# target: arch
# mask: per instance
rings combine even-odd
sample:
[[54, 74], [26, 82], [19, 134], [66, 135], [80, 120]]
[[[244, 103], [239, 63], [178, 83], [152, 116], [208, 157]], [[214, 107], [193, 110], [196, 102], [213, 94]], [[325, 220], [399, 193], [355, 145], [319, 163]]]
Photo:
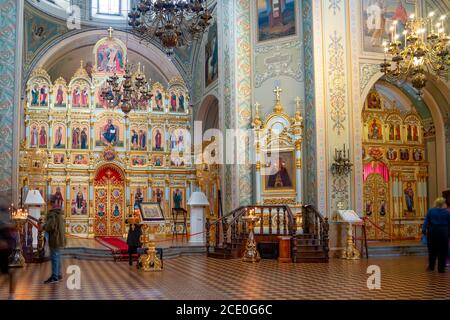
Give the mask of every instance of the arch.
[[202, 133], [209, 129], [219, 129], [219, 101], [215, 95], [209, 93], [203, 100], [196, 114], [196, 121], [202, 121]]
[[102, 164], [98, 166], [95, 172], [94, 178], [94, 182], [96, 182], [100, 180], [104, 175], [108, 175], [107, 172], [108, 169], [111, 170], [113, 176], [121, 182], [125, 183], [125, 175], [124, 171], [119, 165], [111, 163], [105, 163], [107, 164]]
[[[24, 76], [24, 83], [28, 80], [32, 71], [37, 67], [45, 67], [47, 70], [56, 61], [68, 54], [72, 51], [83, 47], [94, 46], [99, 39], [103, 38], [107, 34], [105, 29], [92, 29], [88, 31], [66, 33], [56, 39], [46, 48], [39, 53], [30, 64], [28, 72]], [[177, 76], [183, 78], [186, 83], [188, 83], [186, 73], [180, 64], [168, 59], [165, 53], [156, 46], [152, 44], [142, 44], [137, 37], [126, 32], [115, 30], [113, 36], [121, 40], [126, 44], [129, 51], [137, 55], [144, 60], [148, 61], [161, 75], [165, 76], [167, 82], [171, 79]], [[23, 82], [21, 90], [25, 90], [25, 86]]]
[[[426, 108], [426, 110], [422, 110], [422, 115], [424, 111], [430, 114], [436, 133], [436, 154], [446, 155], [442, 157], [436, 157], [436, 195], [439, 194], [446, 189], [448, 178], [447, 159], [450, 155], [446, 153], [446, 135], [443, 108], [450, 106], [450, 103], [442, 107], [436, 100], [435, 95], [432, 94], [430, 87], [440, 91], [441, 88], [445, 92], [440, 92], [445, 99], [450, 98], [450, 90], [446, 84], [439, 80], [436, 80], [430, 77], [429, 83], [423, 91], [423, 95], [421, 100], [418, 100], [416, 96], [411, 96], [407, 90], [383, 79], [383, 75], [380, 73], [372, 77], [364, 91], [360, 99], [359, 111], [362, 112], [366, 98], [372, 87], [378, 83], [394, 93], [400, 102], [406, 103], [409, 102], [415, 109], [420, 104], [421, 107]], [[405, 84], [404, 87], [409, 86], [409, 84]]]

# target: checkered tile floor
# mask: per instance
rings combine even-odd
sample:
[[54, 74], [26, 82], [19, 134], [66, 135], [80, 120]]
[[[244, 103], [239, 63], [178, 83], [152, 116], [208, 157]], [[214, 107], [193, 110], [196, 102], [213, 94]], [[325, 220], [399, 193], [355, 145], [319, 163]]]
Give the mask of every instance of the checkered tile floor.
[[[134, 268], [130, 268], [126, 262], [108, 262], [66, 259], [62, 261], [66, 269], [69, 265], [78, 265], [81, 270], [81, 290], [67, 290], [66, 280], [56, 284], [43, 285], [42, 281], [48, 277], [50, 270], [50, 263], [38, 265], [29, 265], [25, 268], [17, 270], [18, 280], [16, 299], [172, 299], [199, 299], [203, 300], [218, 299], [404, 299], [450, 299], [450, 269], [447, 274], [425, 273], [426, 257], [410, 257], [388, 258], [354, 261], [332, 259], [329, 264], [282, 264], [272, 260], [264, 260], [257, 264], [245, 263], [239, 260], [219, 260], [198, 256], [187, 256], [165, 261], [164, 270], [156, 273], [139, 271]], [[378, 265], [381, 269], [381, 290], [369, 290], [366, 285], [368, 276], [366, 270], [369, 265]], [[0, 278], [0, 299], [6, 299], [8, 295], [4, 280]]]

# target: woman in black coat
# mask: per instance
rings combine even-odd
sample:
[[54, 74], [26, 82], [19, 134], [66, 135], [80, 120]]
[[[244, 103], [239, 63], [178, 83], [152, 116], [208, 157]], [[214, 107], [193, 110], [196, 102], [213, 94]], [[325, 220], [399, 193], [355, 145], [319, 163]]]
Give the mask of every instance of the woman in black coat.
[[132, 266], [132, 255], [137, 253], [137, 249], [141, 246], [140, 237], [142, 233], [141, 231], [141, 227], [140, 226], [135, 224], [131, 224], [129, 230], [127, 238], [128, 249], [129, 259], [129, 265]]

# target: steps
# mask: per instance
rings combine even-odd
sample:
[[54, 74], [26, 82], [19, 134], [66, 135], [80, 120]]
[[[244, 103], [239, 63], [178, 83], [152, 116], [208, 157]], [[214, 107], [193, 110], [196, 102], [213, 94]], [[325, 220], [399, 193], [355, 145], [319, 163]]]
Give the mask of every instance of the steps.
[[293, 244], [295, 247], [293, 251], [293, 262], [300, 263], [328, 263], [328, 253], [324, 249], [320, 242], [315, 235], [311, 234], [303, 234], [301, 235], [297, 235], [294, 239]]
[[[80, 247], [71, 247], [62, 249], [62, 256], [65, 258], [70, 258], [84, 260], [112, 261], [118, 260], [118, 256], [113, 254], [111, 250], [106, 248], [104, 249], [99, 249]], [[207, 249], [203, 246], [172, 246], [170, 247], [163, 248], [163, 259], [170, 259], [188, 255], [204, 255]]]
[[420, 244], [402, 245], [370, 246], [370, 243], [368, 249], [370, 259], [371, 257], [388, 257], [411, 256], [428, 256], [428, 251], [426, 246]]

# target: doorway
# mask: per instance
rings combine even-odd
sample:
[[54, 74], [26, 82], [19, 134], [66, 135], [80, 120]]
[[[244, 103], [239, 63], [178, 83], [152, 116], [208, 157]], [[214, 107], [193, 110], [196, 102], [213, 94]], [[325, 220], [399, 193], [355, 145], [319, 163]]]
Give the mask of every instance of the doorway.
[[94, 230], [95, 236], [123, 236], [124, 228], [124, 213], [126, 209], [125, 204], [125, 182], [123, 170], [114, 165], [108, 164], [98, 168], [94, 181], [94, 205], [95, 215]]

